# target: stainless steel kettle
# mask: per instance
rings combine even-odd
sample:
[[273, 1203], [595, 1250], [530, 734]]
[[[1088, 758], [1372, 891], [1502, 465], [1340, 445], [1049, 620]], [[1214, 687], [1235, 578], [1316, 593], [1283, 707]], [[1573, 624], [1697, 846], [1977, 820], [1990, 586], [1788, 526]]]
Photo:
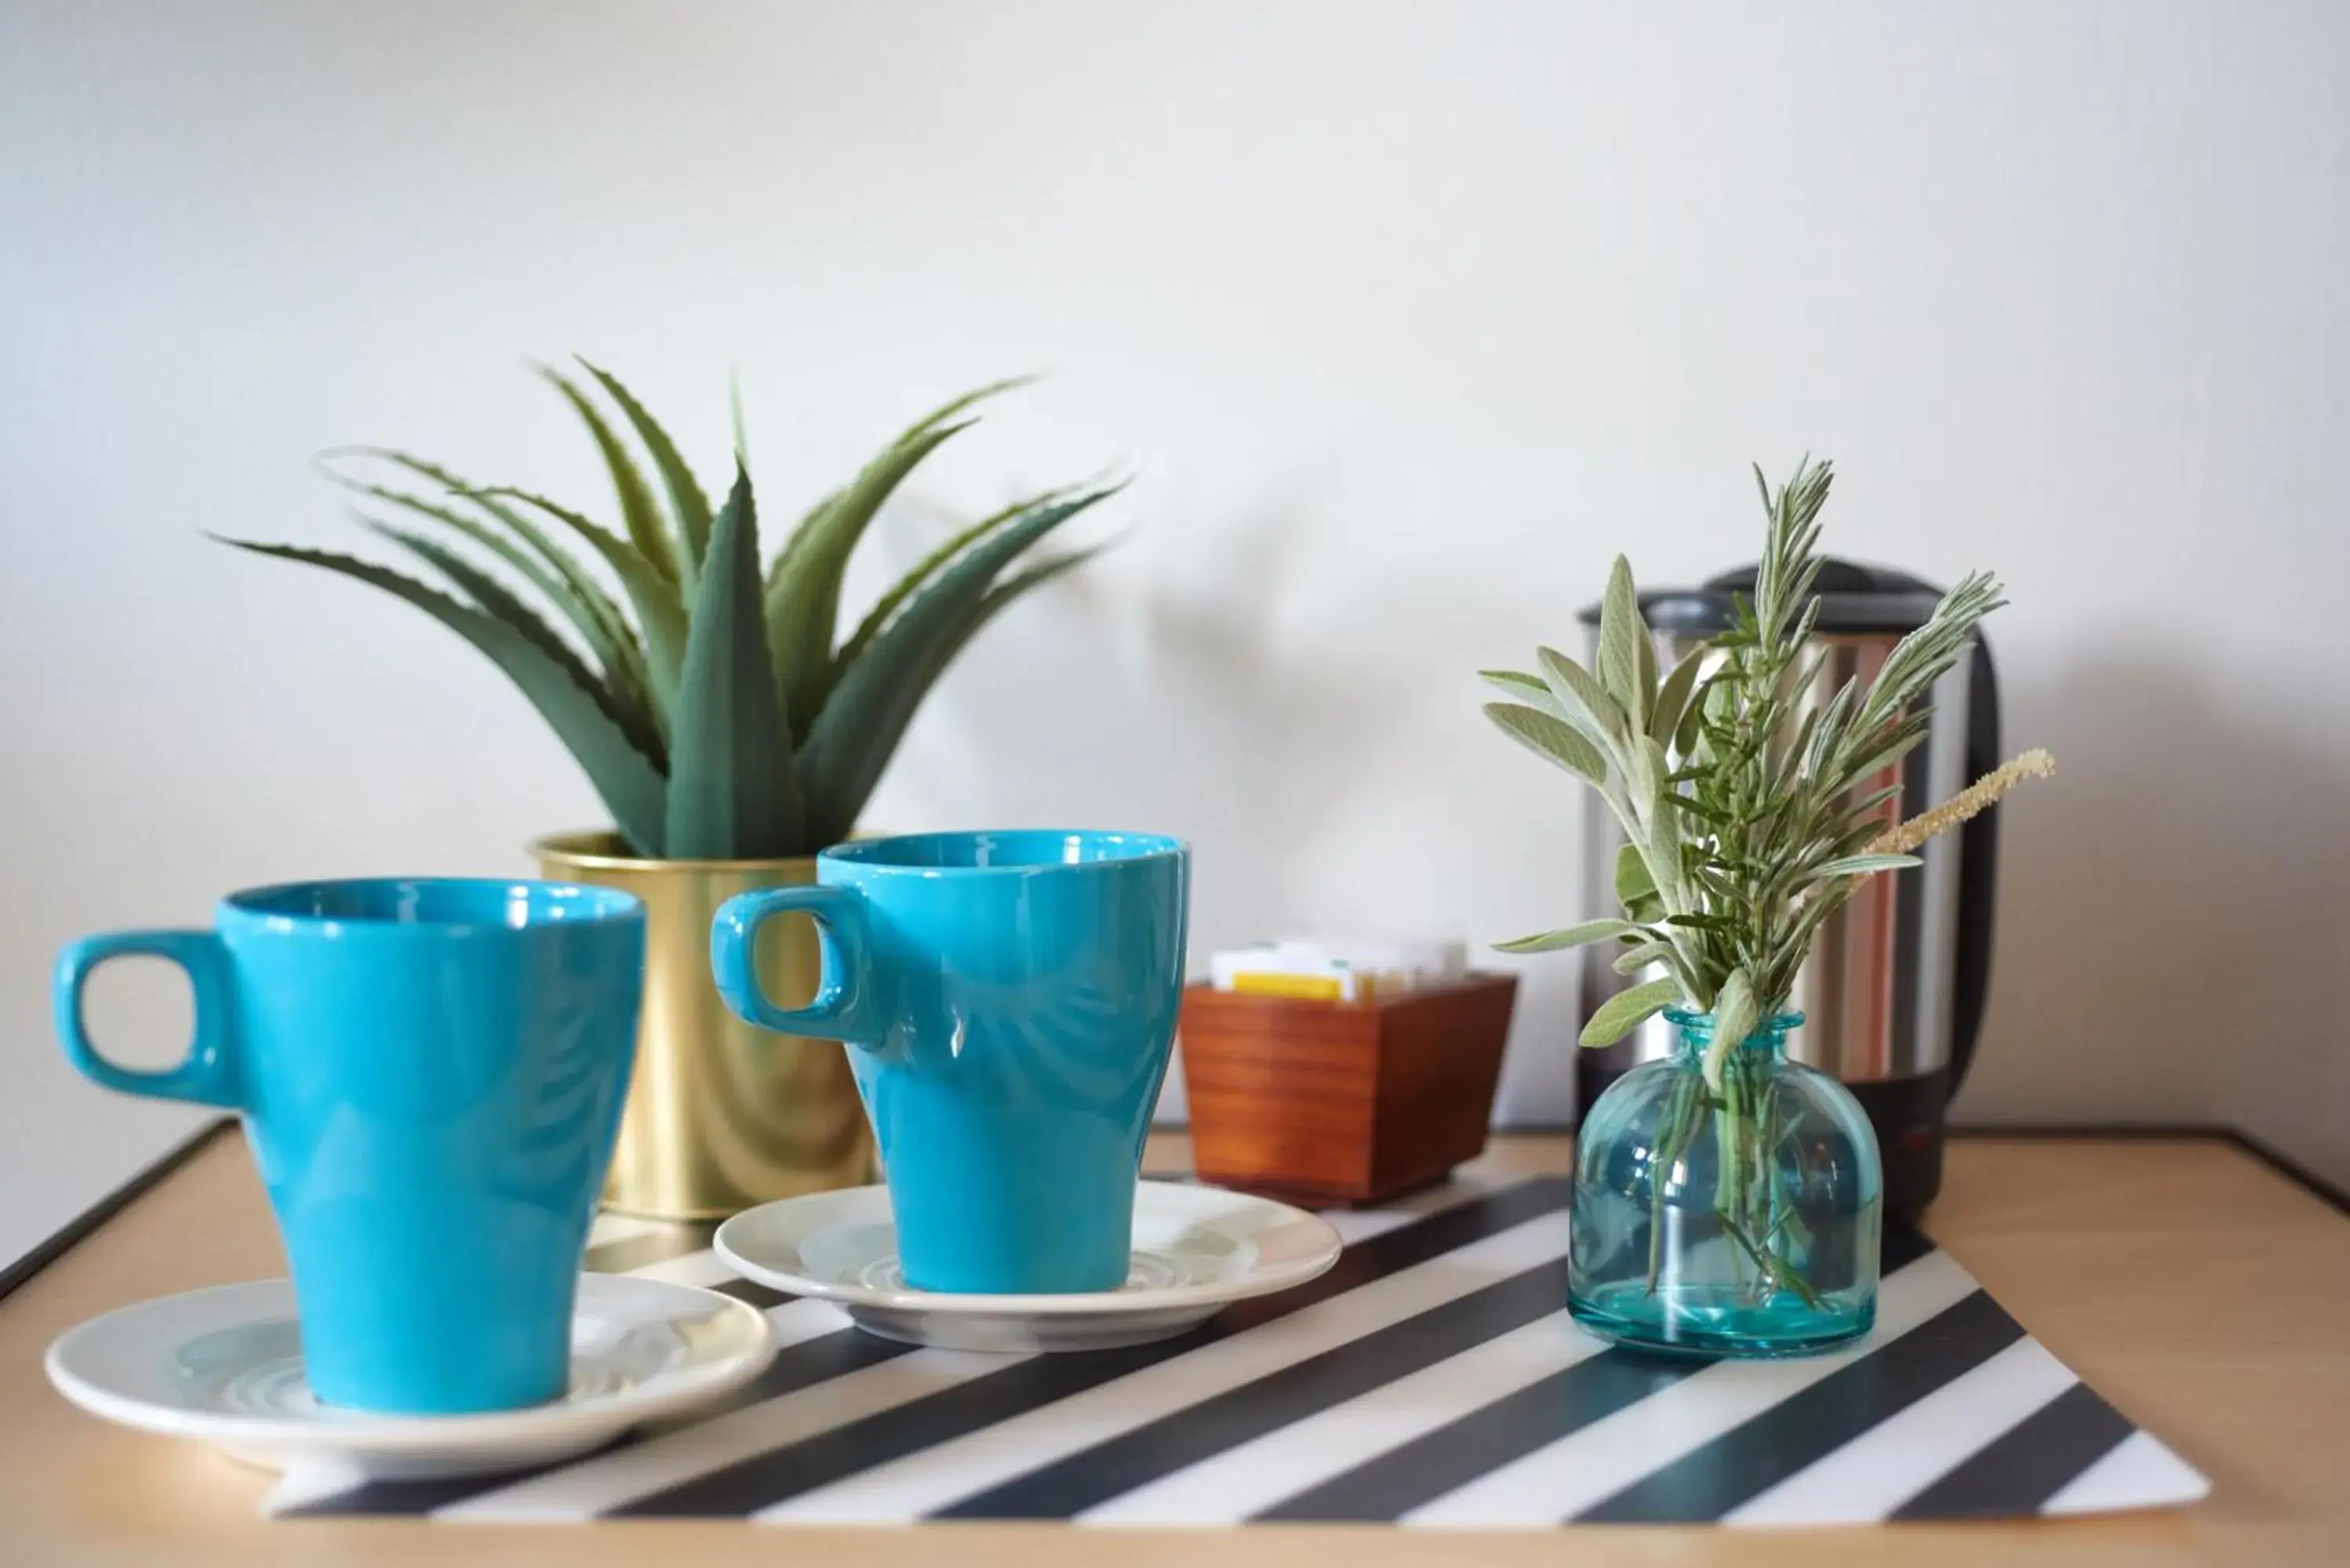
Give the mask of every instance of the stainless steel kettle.
[[[1792, 999], [1806, 1021], [1791, 1039], [1789, 1055], [1838, 1075], [1859, 1099], [1874, 1126], [1884, 1161], [1888, 1208], [1914, 1218], [1940, 1188], [1946, 1107], [1969, 1067], [1984, 1014], [1992, 944], [1997, 808], [1923, 847], [1921, 867], [1868, 878], [1844, 907], [1823, 924]], [[2000, 717], [1995, 671], [1989, 648], [1978, 639], [1971, 659], [1959, 663], [1929, 691], [1929, 726], [1926, 742], [1866, 788], [1902, 785], [1887, 815], [1910, 815], [1951, 794], [1999, 763]], [[1901, 572], [1824, 560], [1814, 644], [1827, 651], [1804, 704], [1825, 703], [1848, 677], [1868, 681], [1901, 637], [1928, 619], [1939, 591]], [[1649, 592], [1640, 599], [1665, 670], [1728, 624], [1734, 593], [1751, 592], [1755, 573], [1750, 566], [1715, 577], [1698, 589]], [[1586, 1108], [1630, 1065], [1671, 1053], [1673, 1028], [1659, 1015], [1616, 1046], [1579, 1053], [1578, 1103]], [[1617, 912], [1612, 872], [1624, 836], [1610, 812], [1586, 802], [1584, 877], [1586, 918]], [[1611, 949], [1593, 945], [1583, 950], [1582, 1017], [1647, 975], [1617, 976]], [[1596, 659], [1597, 606], [1584, 611], [1588, 653]]]

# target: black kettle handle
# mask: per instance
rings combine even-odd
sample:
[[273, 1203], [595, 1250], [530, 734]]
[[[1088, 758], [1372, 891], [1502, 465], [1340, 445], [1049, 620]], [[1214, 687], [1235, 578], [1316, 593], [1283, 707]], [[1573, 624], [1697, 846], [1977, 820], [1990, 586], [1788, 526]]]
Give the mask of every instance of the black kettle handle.
[[[1985, 1016], [1991, 965], [1997, 867], [1998, 808], [1993, 805], [1960, 829], [1955, 998], [1949, 1090], [1955, 1096], [1970, 1065]], [[1967, 779], [1970, 784], [2001, 763], [2001, 716], [1996, 669], [1987, 643], [1976, 638], [1969, 691], [1965, 753]]]

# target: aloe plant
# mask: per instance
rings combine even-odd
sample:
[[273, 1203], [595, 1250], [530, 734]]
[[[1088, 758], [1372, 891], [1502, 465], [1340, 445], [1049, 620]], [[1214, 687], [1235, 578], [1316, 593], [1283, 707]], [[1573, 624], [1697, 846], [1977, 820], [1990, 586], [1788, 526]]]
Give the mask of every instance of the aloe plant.
[[[583, 421], [613, 482], [622, 528], [617, 532], [535, 492], [473, 485], [440, 466], [401, 452], [368, 447], [328, 455], [328, 476], [411, 524], [362, 510], [359, 522], [430, 569], [432, 583], [346, 554], [229, 538], [234, 547], [322, 567], [381, 588], [433, 616], [484, 652], [522, 691], [578, 762], [636, 853], [667, 858], [755, 858], [804, 855], [847, 836], [923, 698], [971, 638], [1007, 604], [1097, 554], [1100, 545], [1020, 566], [1029, 548], [1119, 487], [1080, 487], [1039, 493], [955, 533], [880, 597], [845, 639], [838, 639], [841, 584], [850, 555], [887, 498], [928, 454], [977, 421], [970, 410], [1017, 381], [996, 382], [954, 400], [902, 432], [851, 481], [804, 515], [763, 571], [753, 485], [738, 444], [731, 492], [715, 509], [666, 431], [616, 378], [581, 360], [592, 387], [552, 369], [542, 372]], [[392, 484], [359, 477], [337, 463], [367, 457], [402, 477]], [[577, 540], [601, 566], [596, 571], [556, 540]]]

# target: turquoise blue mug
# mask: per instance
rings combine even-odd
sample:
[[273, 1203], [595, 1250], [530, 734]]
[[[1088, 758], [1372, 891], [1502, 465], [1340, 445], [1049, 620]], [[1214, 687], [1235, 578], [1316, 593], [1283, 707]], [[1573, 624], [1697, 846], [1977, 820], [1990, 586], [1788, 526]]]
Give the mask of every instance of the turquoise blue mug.
[[[278, 1221], [293, 1275], [307, 1381], [321, 1402], [376, 1413], [448, 1414], [525, 1407], [565, 1393], [578, 1264], [615, 1137], [634, 1048], [644, 955], [644, 908], [625, 892], [551, 883], [440, 879], [300, 883], [234, 893], [217, 905], [214, 929], [126, 931], [85, 938], [64, 950], [55, 973], [56, 1025], [73, 1065], [105, 1088], [238, 1111]], [[132, 953], [164, 958], [186, 971], [194, 1000], [194, 1037], [184, 1061], [162, 1072], [132, 1071], [99, 1055], [86, 1030], [82, 994], [93, 969]]]
[[[721, 906], [712, 933], [712, 969], [720, 992], [740, 1017], [775, 1032], [843, 1040], [879, 1146], [906, 1282], [917, 1290], [991, 1294], [1114, 1290], [1128, 1279], [1136, 1179], [1149, 1118], [1169, 1064], [1184, 972], [1190, 852], [1178, 839], [1118, 832], [951, 832], [855, 842], [820, 854], [816, 885], [748, 892]], [[806, 1008], [780, 1008], [761, 992], [752, 961], [762, 922], [789, 910], [815, 918], [824, 965], [817, 995]]]

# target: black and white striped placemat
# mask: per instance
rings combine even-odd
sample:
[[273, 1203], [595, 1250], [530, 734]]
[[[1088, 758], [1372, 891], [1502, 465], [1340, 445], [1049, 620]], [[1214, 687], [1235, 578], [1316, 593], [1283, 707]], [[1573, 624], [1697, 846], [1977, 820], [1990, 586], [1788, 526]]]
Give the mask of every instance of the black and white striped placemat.
[[1020, 1356], [919, 1349], [862, 1334], [831, 1304], [789, 1298], [733, 1275], [691, 1231], [622, 1220], [600, 1224], [589, 1265], [714, 1286], [767, 1309], [785, 1348], [758, 1382], [712, 1414], [635, 1433], [598, 1455], [500, 1479], [346, 1486], [289, 1477], [270, 1501], [281, 1517], [406, 1515], [473, 1522], [662, 1516], [884, 1525], [941, 1519], [1055, 1520], [1087, 1524], [1198, 1525], [1266, 1521], [1369, 1521], [1445, 1527], [1530, 1527], [1584, 1521], [1800, 1524], [2079, 1512], [2184, 1504], [2207, 1493], [2207, 1480], [2076, 1379], [1929, 1240], [1903, 1226], [1887, 1234], [1877, 1328], [1852, 1351], [1773, 1364], [1667, 1362], [1611, 1348], [1576, 1330], [1565, 1313], [1567, 1220], [1563, 1178], [1505, 1184], [1459, 1182], [1388, 1210], [1333, 1213], [1348, 1244], [1338, 1264], [1317, 1282], [1235, 1306], [1180, 1338], [1124, 1350]]

